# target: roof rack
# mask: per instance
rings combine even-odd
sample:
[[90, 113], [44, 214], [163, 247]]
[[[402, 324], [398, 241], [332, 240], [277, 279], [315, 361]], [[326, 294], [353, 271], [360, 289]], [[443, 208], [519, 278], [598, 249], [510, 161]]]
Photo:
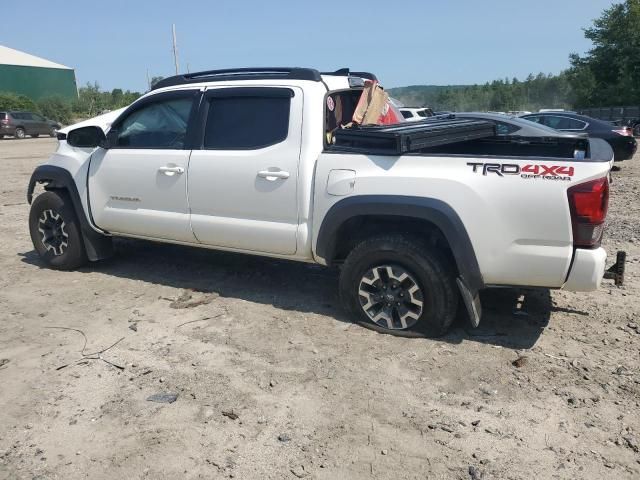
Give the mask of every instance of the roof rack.
[[314, 81], [318, 82], [322, 81], [321, 75], [357, 77], [373, 80], [378, 80], [374, 74], [367, 72], [352, 72], [347, 68], [339, 69], [333, 72], [326, 72], [320, 73], [318, 70], [307, 68], [269, 67], [260, 67], [258, 68], [242, 68], [211, 70], [190, 73], [178, 75], [166, 78], [156, 83], [151, 90], [177, 85], [205, 82], [237, 80], [276, 79], [305, 80]]
[[374, 74], [367, 72], [351, 72], [349, 68], [343, 68], [337, 70], [333, 72], [322, 72], [321, 75], [342, 76], [352, 76], [359, 77], [371, 80], [376, 80], [377, 82], [377, 78]]
[[243, 68], [212, 70], [191, 73], [178, 75], [166, 78], [156, 83], [151, 90], [177, 85], [193, 83], [236, 80], [277, 79], [306, 80], [321, 82], [321, 73], [314, 69], [303, 68], [267, 67], [261, 67], [259, 68]]

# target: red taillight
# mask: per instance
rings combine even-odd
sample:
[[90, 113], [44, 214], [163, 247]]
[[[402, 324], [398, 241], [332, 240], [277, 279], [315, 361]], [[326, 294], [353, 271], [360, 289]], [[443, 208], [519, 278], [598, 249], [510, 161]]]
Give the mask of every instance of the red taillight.
[[599, 246], [604, 228], [604, 222], [607, 214], [609, 195], [609, 186], [608, 177], [594, 180], [573, 186], [568, 189], [568, 196], [573, 232], [573, 242], [575, 247], [581, 247], [594, 248]]
[[0, 119], [0, 124], [9, 124], [9, 120], [6, 118], [4, 119]]

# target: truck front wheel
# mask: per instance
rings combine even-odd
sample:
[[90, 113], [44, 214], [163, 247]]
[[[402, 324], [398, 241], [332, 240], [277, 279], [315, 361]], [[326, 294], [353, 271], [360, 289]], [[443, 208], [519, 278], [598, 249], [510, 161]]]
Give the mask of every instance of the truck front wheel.
[[343, 266], [340, 279], [340, 294], [342, 302], [359, 324], [377, 331], [401, 336], [432, 337], [444, 335], [456, 316], [459, 296], [455, 283], [455, 277], [443, 254], [415, 238], [398, 235], [385, 235], [364, 240], [350, 252]]
[[32, 203], [29, 218], [29, 225], [30, 235], [35, 249], [48, 266], [56, 269], [67, 270], [78, 268], [87, 262], [87, 258], [78, 220], [67, 196], [64, 192], [46, 191], [36, 197]]

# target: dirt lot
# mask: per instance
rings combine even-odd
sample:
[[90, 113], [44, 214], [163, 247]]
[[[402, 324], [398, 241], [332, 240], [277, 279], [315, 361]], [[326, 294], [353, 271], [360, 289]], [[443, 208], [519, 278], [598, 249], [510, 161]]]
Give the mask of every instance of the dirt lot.
[[[407, 339], [378, 334], [349, 323], [336, 303], [336, 273], [312, 266], [136, 241], [117, 241], [117, 258], [72, 273], [45, 269], [32, 249], [27, 229], [26, 185], [33, 168], [55, 148], [54, 139], [0, 141], [2, 246], [0, 258], [0, 479], [146, 478], [151, 479], [267, 478], [512, 479], [640, 478], [640, 198], [640, 157], [626, 163], [614, 176], [606, 249], [611, 253], [624, 248], [629, 254], [627, 285], [619, 289], [608, 284], [595, 293], [493, 291], [484, 297], [485, 318], [477, 331], [460, 322], [447, 337], [436, 340]], [[160, 393], [178, 394], [172, 404], [148, 402], [147, 397]]]

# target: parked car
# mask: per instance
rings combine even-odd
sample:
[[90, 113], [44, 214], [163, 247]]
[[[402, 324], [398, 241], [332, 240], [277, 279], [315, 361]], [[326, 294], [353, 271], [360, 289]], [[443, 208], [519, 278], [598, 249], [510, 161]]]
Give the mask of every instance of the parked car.
[[584, 109], [579, 112], [580, 114], [605, 121], [609, 121], [616, 125], [624, 126], [631, 129], [633, 134], [637, 137], [640, 137], [640, 106], [624, 106], [620, 107], [604, 107]]
[[[94, 125], [66, 128], [59, 132], [57, 152], [33, 172], [27, 191], [30, 237], [44, 264], [65, 271], [112, 255], [112, 237], [129, 237], [341, 267], [339, 286], [341, 302], [358, 323], [382, 332], [424, 336], [442, 335], [454, 321], [459, 302], [464, 306], [474, 327], [481, 319], [480, 289], [498, 286], [529, 286], [584, 291], [597, 289], [605, 273], [606, 251], [600, 246], [607, 212], [608, 178], [613, 153], [604, 140], [561, 135], [544, 145], [517, 137], [496, 136], [494, 123], [481, 120], [451, 118], [346, 128], [344, 124], [361, 110], [374, 119], [385, 109], [384, 94], [369, 96], [366, 89], [373, 75], [345, 70], [322, 74], [315, 69], [261, 68], [199, 72], [167, 78], [121, 113], [108, 128], [103, 118]], [[45, 191], [34, 197], [35, 184], [42, 184]], [[585, 158], [574, 159], [574, 150], [582, 149]]]
[[435, 115], [432, 109], [428, 107], [400, 107], [399, 110], [403, 117], [407, 121], [420, 121]]
[[587, 133], [592, 138], [600, 138], [606, 140], [611, 146], [614, 152], [616, 162], [632, 158], [637, 149], [637, 143], [630, 130], [623, 127], [618, 127], [609, 122], [570, 112], [541, 112], [519, 117], [542, 124], [554, 129], [572, 133], [581, 132]]
[[[575, 133], [564, 132], [553, 129], [542, 124], [531, 121], [524, 118], [511, 115], [507, 115], [499, 113], [477, 112], [460, 112], [453, 115], [457, 118], [465, 118], [492, 121], [496, 126], [496, 133], [499, 135], [514, 135], [528, 137], [558, 137], [562, 136], [571, 137], [575, 137]], [[587, 133], [581, 135], [587, 136]]]
[[560, 108], [542, 108], [544, 109], [539, 109], [539, 113], [550, 113], [554, 112], [556, 113], [560, 112], [569, 113], [575, 113], [577, 112], [567, 110]]
[[0, 113], [0, 138], [7, 136], [13, 136], [18, 139], [24, 139], [27, 135], [35, 138], [41, 135], [48, 135], [52, 137], [56, 137], [56, 132], [61, 126], [59, 123], [48, 119], [36, 113], [21, 111], [6, 111]]

